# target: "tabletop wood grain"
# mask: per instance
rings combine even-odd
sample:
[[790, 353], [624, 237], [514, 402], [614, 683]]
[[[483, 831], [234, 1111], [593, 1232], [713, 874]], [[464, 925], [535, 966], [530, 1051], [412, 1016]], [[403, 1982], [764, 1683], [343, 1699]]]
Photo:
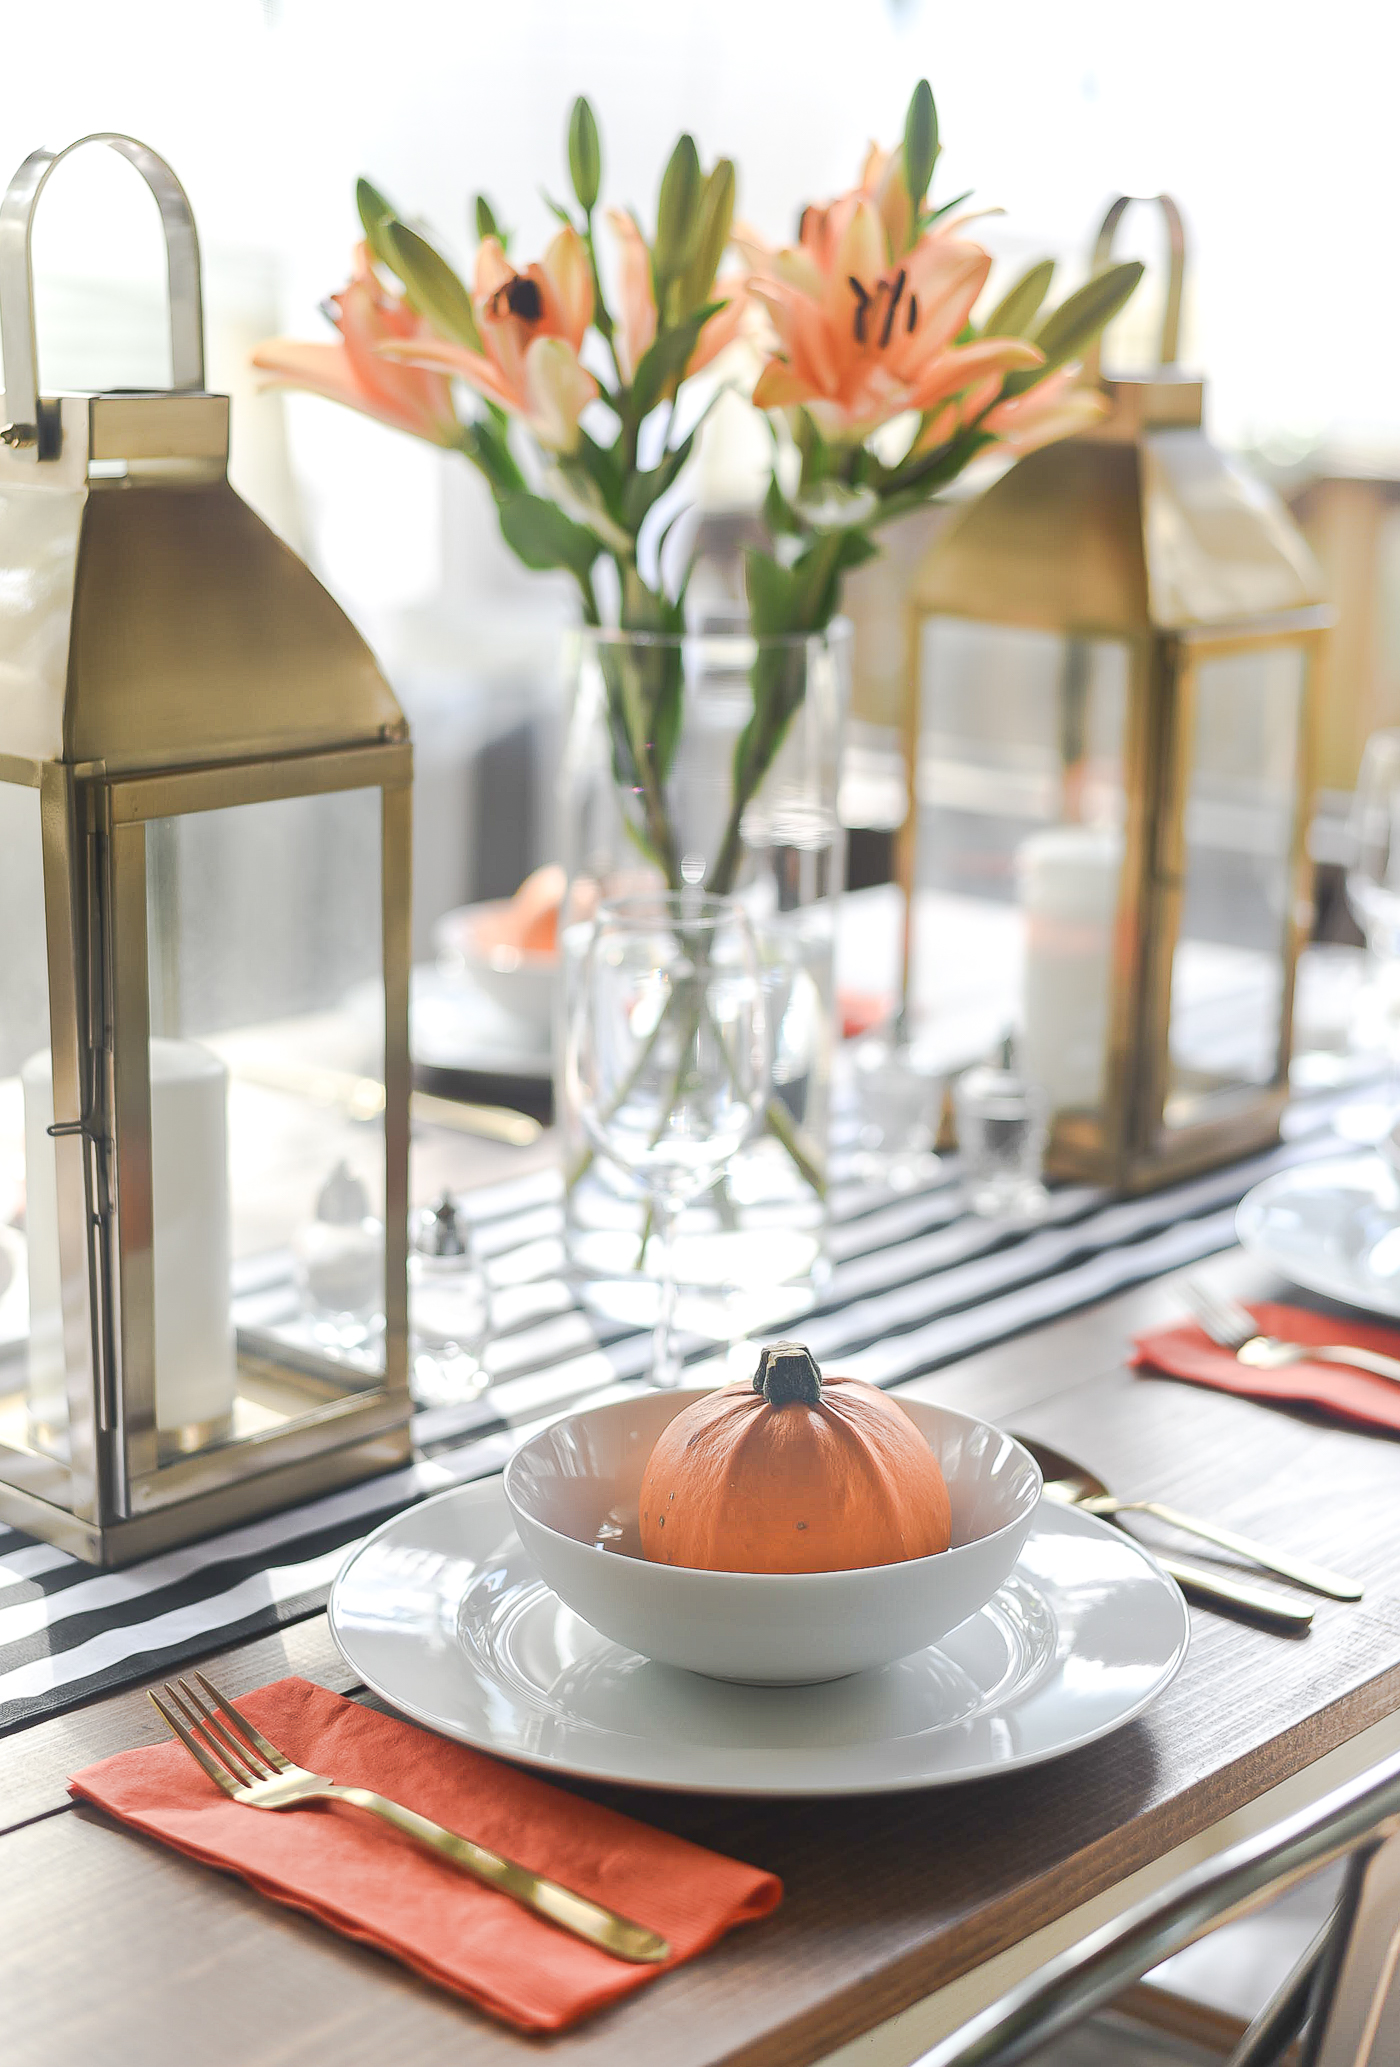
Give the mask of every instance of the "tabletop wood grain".
[[[1193, 1646], [1178, 1681], [1144, 1717], [1100, 1744], [1036, 1770], [948, 1790], [822, 1804], [762, 1803], [579, 1787], [648, 1820], [780, 1873], [788, 1893], [779, 1911], [569, 2035], [547, 2041], [521, 2039], [381, 1959], [68, 1801], [65, 1777], [84, 1763], [159, 1734], [143, 1692], [132, 1688], [0, 1740], [0, 2049], [10, 2067], [234, 2067], [410, 2060], [501, 2067], [547, 2052], [574, 2067], [801, 2067], [971, 1968], [1237, 1809], [1400, 1706], [1400, 1446], [1126, 1370], [1131, 1333], [1181, 1310], [1168, 1281], [1137, 1290], [969, 1359], [911, 1389], [985, 1414], [1075, 1452], [1120, 1491], [1161, 1496], [1363, 1577], [1367, 1596], [1358, 1606], [1320, 1601], [1310, 1634], [1288, 1639], [1193, 1609]], [[207, 1669], [233, 1693], [289, 1671], [356, 1692], [319, 1617], [220, 1654]], [[1220, 1286], [1248, 1295], [1279, 1289], [1237, 1254], [1208, 1267]]]

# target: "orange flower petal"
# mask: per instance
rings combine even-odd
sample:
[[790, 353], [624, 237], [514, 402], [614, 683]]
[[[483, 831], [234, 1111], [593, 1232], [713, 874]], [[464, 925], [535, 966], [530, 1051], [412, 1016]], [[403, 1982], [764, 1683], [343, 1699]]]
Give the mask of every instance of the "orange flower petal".
[[474, 281], [474, 296], [478, 302], [487, 300], [514, 275], [498, 238], [488, 237], [483, 239], [477, 254]]
[[377, 347], [378, 358], [438, 371], [446, 376], [460, 378], [509, 409], [524, 411], [524, 387], [517, 389], [505, 380], [500, 370], [490, 359], [467, 348], [427, 335], [411, 340], [388, 340]]
[[741, 286], [736, 289], [735, 283], [719, 281], [714, 289], [717, 294], [729, 289], [731, 298], [701, 328], [695, 349], [686, 367], [686, 377], [701, 370], [719, 355], [739, 333], [745, 313], [745, 304]]
[[1018, 340], [993, 339], [949, 349], [930, 362], [913, 393], [913, 405], [925, 413], [951, 395], [961, 392], [990, 373], [1033, 367], [1043, 362], [1043, 355], [1035, 347]]
[[813, 399], [814, 390], [786, 361], [771, 358], [763, 367], [753, 390], [753, 403], [761, 409], [782, 408], [800, 405]]
[[563, 226], [547, 247], [540, 267], [558, 313], [560, 331], [577, 353], [593, 314], [593, 290], [590, 266], [583, 242], [574, 229]]
[[525, 356], [525, 385], [529, 423], [540, 443], [555, 451], [568, 452], [576, 448], [579, 435], [579, 417], [584, 407], [600, 393], [596, 379], [582, 367], [568, 341], [557, 336], [534, 339]]
[[655, 337], [657, 316], [652, 284], [650, 255], [639, 227], [631, 214], [621, 210], [609, 210], [607, 219], [618, 245], [618, 320], [614, 338], [622, 379], [630, 385], [640, 361]]

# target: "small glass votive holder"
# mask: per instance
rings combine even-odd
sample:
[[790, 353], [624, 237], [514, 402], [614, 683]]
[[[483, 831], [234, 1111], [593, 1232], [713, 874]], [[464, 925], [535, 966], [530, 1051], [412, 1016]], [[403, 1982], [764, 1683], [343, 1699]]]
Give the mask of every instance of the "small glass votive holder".
[[1011, 1062], [977, 1065], [956, 1079], [952, 1094], [967, 1202], [976, 1215], [1024, 1224], [1040, 1220], [1048, 1208], [1048, 1195], [1041, 1178], [1049, 1125], [1049, 1100], [1043, 1088], [1023, 1076]]
[[490, 1383], [483, 1357], [490, 1329], [490, 1297], [485, 1275], [474, 1252], [470, 1229], [450, 1193], [445, 1192], [434, 1205], [410, 1214], [408, 1274], [409, 1331], [413, 1351], [411, 1387], [415, 1401], [424, 1406], [463, 1404], [479, 1396]]
[[931, 1067], [927, 1057], [904, 1035], [897, 1020], [871, 1030], [849, 1043], [849, 1077], [856, 1131], [849, 1166], [855, 1177], [902, 1193], [931, 1182], [940, 1167], [934, 1148], [942, 1109], [945, 1070]]

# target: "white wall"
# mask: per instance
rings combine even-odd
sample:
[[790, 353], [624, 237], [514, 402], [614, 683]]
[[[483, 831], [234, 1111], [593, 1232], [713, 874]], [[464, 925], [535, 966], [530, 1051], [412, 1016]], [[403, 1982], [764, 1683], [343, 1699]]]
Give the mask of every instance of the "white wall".
[[[1400, 9], [1379, 0], [1189, 0], [1149, 7], [1136, 0], [1003, 0], [999, 7], [913, 0], [325, 0], [0, 0], [8, 55], [29, 54], [0, 111], [0, 171], [32, 148], [107, 126], [136, 132], [169, 157], [190, 191], [205, 246], [212, 380], [235, 389], [235, 474], [246, 494], [307, 551], [425, 706], [470, 705], [491, 725], [542, 682], [567, 596], [518, 570], [499, 546], [484, 493], [463, 466], [313, 400], [257, 397], [245, 368], [247, 346], [266, 329], [325, 335], [316, 303], [344, 280], [360, 170], [467, 256], [467, 198], [484, 185], [528, 252], [549, 232], [539, 185], [564, 189], [562, 128], [573, 93], [587, 90], [603, 123], [609, 197], [650, 209], [657, 170], [680, 126], [741, 163], [741, 210], [773, 235], [791, 227], [797, 203], [849, 182], [869, 135], [895, 138], [912, 80], [931, 76], [948, 145], [938, 184], [1007, 208], [984, 232], [1009, 264], [1050, 249], [1080, 265], [1091, 230], [1113, 192], [1171, 188], [1185, 209], [1195, 255], [1184, 351], [1208, 368], [1211, 421], [1220, 437], [1292, 451], [1324, 436], [1383, 458], [1400, 454], [1400, 395], [1392, 371], [1400, 328], [1394, 97], [1400, 70]], [[127, 166], [96, 152], [61, 171], [46, 196], [39, 239], [42, 362], [52, 385], [159, 380], [159, 253], [154, 218]], [[1145, 253], [1157, 248], [1146, 218], [1131, 228]]]

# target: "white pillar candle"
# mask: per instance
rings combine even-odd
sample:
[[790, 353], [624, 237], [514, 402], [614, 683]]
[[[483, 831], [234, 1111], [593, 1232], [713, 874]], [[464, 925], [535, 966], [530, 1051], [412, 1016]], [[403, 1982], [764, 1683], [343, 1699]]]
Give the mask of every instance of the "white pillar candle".
[[[156, 1425], [162, 1432], [225, 1419], [233, 1407], [236, 1365], [230, 1305], [230, 1217], [227, 1145], [227, 1069], [217, 1056], [197, 1042], [153, 1038], [150, 1043]], [[30, 1399], [36, 1419], [41, 1397], [62, 1389], [62, 1345], [52, 1143], [45, 1132], [53, 1119], [51, 1060], [46, 1052], [33, 1057], [21, 1071], [25, 1094], [27, 1170], [40, 1176], [37, 1198], [33, 1174], [27, 1177], [30, 1317]]]
[[1025, 1075], [1045, 1088], [1053, 1109], [1094, 1107], [1102, 1098], [1111, 998], [1114, 932], [1123, 854], [1122, 837], [1114, 830], [1073, 825], [1048, 829], [1023, 841], [1017, 856], [1021, 903], [1026, 926], [1020, 1061]]
[[30, 1420], [41, 1440], [65, 1445], [68, 1419], [58, 1236], [55, 1144], [46, 1129], [53, 1123], [51, 1056], [46, 1051], [26, 1061], [21, 1070], [25, 1128], [25, 1226], [29, 1293], [28, 1398]]

